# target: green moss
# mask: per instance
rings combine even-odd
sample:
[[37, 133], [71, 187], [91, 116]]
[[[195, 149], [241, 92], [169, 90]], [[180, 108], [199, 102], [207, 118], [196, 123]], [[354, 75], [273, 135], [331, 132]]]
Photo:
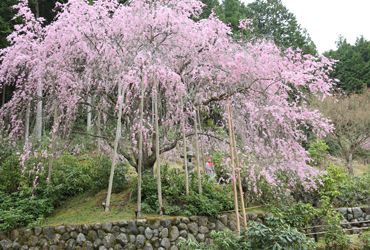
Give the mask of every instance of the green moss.
[[156, 222], [156, 220], [160, 220], [158, 219], [160, 218], [150, 217], [145, 219], [148, 221], [146, 222], [152, 224]]

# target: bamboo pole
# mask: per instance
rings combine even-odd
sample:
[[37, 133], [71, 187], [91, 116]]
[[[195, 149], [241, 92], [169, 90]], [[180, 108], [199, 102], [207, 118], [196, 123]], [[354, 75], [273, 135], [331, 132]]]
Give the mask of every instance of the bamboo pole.
[[247, 224], [245, 210], [244, 200], [242, 187], [240, 173], [240, 166], [237, 151], [235, 135], [233, 120], [232, 115], [231, 106], [229, 102], [229, 109], [230, 113], [231, 125], [233, 141], [233, 146], [235, 155], [235, 159], [238, 177], [239, 191], [241, 201], [243, 217], [244, 227], [245, 230], [247, 230]]
[[198, 128], [197, 121], [197, 115], [195, 111], [194, 127], [195, 131], [196, 153], [197, 161], [198, 184], [198, 186], [199, 194], [202, 194], [201, 178], [200, 167], [199, 150], [199, 144], [198, 139], [199, 141], [198, 132], [197, 126]]
[[54, 111], [54, 124], [52, 133], [51, 150], [51, 154], [49, 162], [48, 177], [48, 182], [51, 182], [51, 177], [53, 165], [54, 154], [55, 150], [55, 141], [56, 137], [57, 123], [57, 116], [58, 100], [56, 100]]
[[[91, 128], [91, 109], [92, 101], [90, 96], [88, 96], [88, 104], [89, 104], [87, 108], [87, 132], [90, 132]], [[120, 94], [119, 95], [120, 97]]]
[[[108, 212], [109, 210], [110, 201], [112, 189], [114, 173], [115, 169], [116, 159], [117, 150], [118, 146], [118, 142], [120, 138], [121, 132], [121, 120], [122, 112], [123, 100], [123, 96], [121, 95], [119, 95], [119, 107], [117, 123], [116, 130], [116, 134], [114, 144], [114, 148], [112, 156], [112, 162], [109, 181], [108, 192], [105, 207], [105, 212]], [[119, 86], [119, 90], [121, 87], [122, 86]], [[121, 93], [122, 94], [124, 91], [121, 92]]]
[[234, 163], [233, 150], [232, 135], [231, 120], [231, 116], [229, 108], [229, 99], [226, 100], [227, 103], [226, 108], [228, 116], [228, 125], [229, 133], [230, 153], [232, 170], [233, 185], [234, 201], [235, 210], [237, 227], [237, 235], [240, 236], [240, 227], [239, 214], [238, 203], [237, 192], [236, 183], [235, 170]]
[[183, 113], [183, 133], [183, 142], [184, 146], [183, 150], [184, 154], [184, 158], [185, 174], [185, 178], [186, 192], [186, 196], [189, 196], [189, 185], [188, 176], [187, 159], [186, 141], [185, 126], [185, 124], [186, 120], [185, 115], [183, 101], [182, 95], [180, 92], [180, 101]]
[[[158, 194], [159, 206], [160, 211], [159, 213], [161, 217], [163, 214], [162, 192], [161, 183], [160, 164], [160, 157], [159, 138], [159, 132], [158, 123], [159, 117], [157, 103], [157, 95], [158, 95], [157, 91], [155, 91], [154, 98], [154, 103], [155, 123], [155, 130], [156, 138], [155, 136], [156, 149], [156, 153], [157, 173], [157, 178]], [[155, 87], [157, 90], [159, 89], [157, 85], [157, 80], [158, 79], [154, 78], [154, 83]]]
[[137, 203], [138, 201], [137, 208], [137, 219], [140, 219], [141, 217], [141, 191], [142, 165], [142, 160], [143, 156], [142, 151], [143, 145], [142, 140], [143, 142], [142, 135], [142, 129], [143, 111], [144, 91], [144, 76], [142, 77], [141, 86], [141, 91], [140, 110], [140, 116], [139, 135], [139, 150], [138, 169], [138, 198]]
[[[205, 172], [205, 162], [204, 157], [203, 142], [203, 138], [201, 135], [200, 139], [201, 143], [201, 155], [202, 157], [201, 156], [202, 165]], [[198, 104], [197, 114], [199, 125], [199, 130], [202, 131], [200, 116], [200, 110], [199, 112], [200, 108]]]
[[41, 100], [43, 92], [42, 91], [42, 81], [41, 77], [38, 81], [38, 99], [39, 99], [37, 104], [37, 108], [36, 125], [36, 135], [38, 139], [40, 139], [42, 135], [42, 98]]
[[[253, 207], [245, 208], [245, 210], [248, 210], [256, 208], [264, 207], [266, 205], [260, 205], [262, 206], [257, 206]], [[222, 213], [226, 213], [233, 212], [236, 210], [230, 210], [228, 211], [224, 211], [218, 212], [219, 214]], [[242, 210], [243, 209], [238, 209], [238, 211]]]
[[98, 105], [98, 112], [97, 116], [98, 114], [97, 120], [98, 132], [97, 130], [98, 134], [98, 143], [97, 148], [99, 155], [101, 152], [101, 138], [100, 140], [101, 132], [101, 120], [100, 105]]

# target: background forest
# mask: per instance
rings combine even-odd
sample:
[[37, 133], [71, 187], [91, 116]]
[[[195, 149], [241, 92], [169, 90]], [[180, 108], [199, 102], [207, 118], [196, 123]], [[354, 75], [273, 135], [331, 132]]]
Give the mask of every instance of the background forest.
[[[6, 233], [17, 227], [70, 223], [87, 223], [117, 220], [123, 217], [147, 216], [206, 215], [217, 217], [219, 212], [243, 207], [263, 206], [260, 210], [274, 214], [268, 227], [273, 230], [285, 228], [294, 241], [310, 247], [317, 247], [308, 238], [293, 230], [321, 221], [329, 226], [322, 249], [341, 249], [355, 247], [339, 225], [344, 219], [332, 212], [332, 208], [370, 205], [370, 162], [370, 57], [370, 42], [360, 35], [353, 46], [342, 36], [338, 36], [337, 49], [318, 54], [314, 41], [280, 0], [257, 0], [247, 5], [235, 0], [202, 0], [203, 5], [195, 1], [174, 1], [174, 6], [155, 1], [157, 9], [140, 1], [119, 1], [118, 5], [96, 1], [74, 1], [69, 5], [64, 1], [31, 0], [27, 1], [7, 0], [0, 2], [0, 127], [0, 231]], [[257, 249], [244, 240], [258, 235], [259, 225], [252, 224], [249, 232], [236, 239], [226, 235], [214, 235], [223, 239], [229, 238], [241, 249]], [[233, 184], [238, 185], [234, 172], [240, 177], [238, 189], [244, 199], [233, 197]], [[208, 156], [213, 164], [215, 177], [207, 176]], [[364, 232], [362, 242], [370, 242], [370, 235]], [[189, 158], [194, 162], [194, 171], [188, 166]], [[358, 243], [365, 250], [368, 243]], [[236, 145], [233, 149], [232, 131]], [[126, 23], [124, 29], [118, 23]]]

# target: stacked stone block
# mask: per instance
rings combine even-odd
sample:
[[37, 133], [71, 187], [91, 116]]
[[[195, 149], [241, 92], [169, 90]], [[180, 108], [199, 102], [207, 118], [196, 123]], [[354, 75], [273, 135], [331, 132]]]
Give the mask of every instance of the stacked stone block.
[[[214, 230], [219, 231], [228, 228], [234, 232], [236, 229], [235, 215], [231, 214], [224, 214], [217, 219], [204, 216], [199, 216], [167, 218], [153, 218], [125, 221], [75, 225], [62, 225], [54, 227], [49, 227], [30, 229], [17, 229], [12, 231], [7, 238], [5, 234], [0, 234], [0, 250], [39, 250], [48, 249], [53, 250], [66, 249], [70, 250], [74, 249], [79, 250], [134, 250], [138, 249], [149, 250], [155, 249], [162, 250], [178, 250], [177, 243], [184, 239], [192, 239], [198, 242], [213, 243], [209, 233]], [[263, 215], [250, 214], [248, 219], [262, 222]]]

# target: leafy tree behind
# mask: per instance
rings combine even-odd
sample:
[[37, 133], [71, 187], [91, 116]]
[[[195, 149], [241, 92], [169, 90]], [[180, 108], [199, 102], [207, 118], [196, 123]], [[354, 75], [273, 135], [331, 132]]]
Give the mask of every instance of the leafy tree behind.
[[316, 46], [308, 34], [306, 30], [301, 27], [298, 23], [294, 14], [290, 12], [283, 4], [281, 0], [257, 0], [252, 3], [248, 4], [247, 7], [243, 7], [240, 9], [243, 16], [247, 18], [253, 19], [254, 33], [257, 34], [266, 35], [275, 41], [274, 42], [280, 46], [284, 47], [301, 48], [305, 54], [316, 54], [317, 52]]
[[13, 31], [14, 25], [17, 22], [14, 20], [12, 20], [14, 16], [15, 12], [15, 10], [11, 7], [17, 3], [17, 0], [6, 0], [4, 1], [0, 1], [0, 48], [4, 48], [8, 46], [9, 44], [6, 38], [9, 34]]
[[323, 54], [327, 57], [330, 57], [334, 59], [339, 60], [334, 71], [331, 72], [330, 76], [339, 80], [338, 87], [342, 88], [345, 92], [350, 93], [362, 93], [363, 87], [370, 87], [370, 41], [365, 40], [363, 36], [357, 39], [354, 45], [349, 44], [343, 36], [339, 36], [339, 41], [336, 42], [337, 46], [337, 50], [331, 50]]

